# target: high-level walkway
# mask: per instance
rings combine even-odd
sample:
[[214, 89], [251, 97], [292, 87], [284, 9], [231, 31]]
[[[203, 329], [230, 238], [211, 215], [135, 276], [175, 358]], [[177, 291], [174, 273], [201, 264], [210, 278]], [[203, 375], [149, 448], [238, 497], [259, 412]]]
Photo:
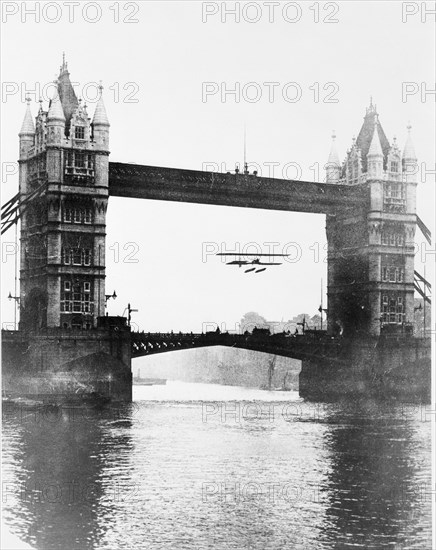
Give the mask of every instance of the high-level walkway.
[[366, 191], [363, 187], [261, 177], [254, 174], [243, 174], [220, 173], [114, 162], [109, 162], [109, 196], [162, 200], [218, 205], [328, 214], [334, 215], [348, 208], [364, 207], [366, 199]]

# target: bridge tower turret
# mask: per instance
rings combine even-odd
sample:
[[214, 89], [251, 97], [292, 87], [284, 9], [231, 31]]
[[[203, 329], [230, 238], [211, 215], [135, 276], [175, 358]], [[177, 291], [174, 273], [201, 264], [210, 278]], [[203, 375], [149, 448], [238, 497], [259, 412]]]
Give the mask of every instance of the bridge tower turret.
[[26, 161], [29, 155], [31, 155], [35, 144], [35, 126], [30, 108], [30, 99], [26, 98], [27, 105], [25, 115], [19, 134], [19, 190], [23, 197], [27, 194], [27, 163]]
[[76, 95], [70, 80], [67, 64], [64, 58], [56, 84], [57, 92], [50, 102], [48, 111], [44, 111], [41, 102], [33, 137], [30, 111], [28, 106], [20, 137], [20, 192], [24, 195], [41, 188], [38, 198], [32, 200], [21, 216], [21, 271], [20, 278], [21, 316], [20, 325], [21, 329], [36, 330], [47, 327], [77, 328], [86, 329], [96, 326], [98, 317], [104, 315], [105, 303], [105, 221], [108, 196], [108, 145], [109, 125], [101, 96], [97, 105], [93, 126], [87, 112], [87, 107]]
[[402, 156], [394, 137], [392, 145], [388, 142], [378, 118], [376, 107], [371, 102], [364, 118], [364, 123], [343, 164], [339, 184], [362, 186], [368, 194], [367, 210], [345, 213], [335, 216], [328, 216], [326, 225], [329, 251], [328, 296], [329, 331], [334, 332], [339, 324], [347, 335], [355, 333], [377, 336], [383, 331], [404, 332], [413, 324], [414, 302], [414, 237], [416, 225], [416, 158], [410, 133]]
[[[25, 199], [28, 191], [28, 169], [29, 167], [28, 158], [34, 155], [36, 135], [35, 130], [35, 126], [31, 112], [30, 105], [30, 99], [26, 98], [27, 105], [25, 115], [21, 129], [19, 133], [19, 192], [22, 199]], [[27, 215], [21, 208], [20, 215], [21, 219], [20, 254], [20, 271], [23, 272], [24, 264], [25, 251], [27, 247]], [[20, 288], [20, 304], [22, 313], [23, 297], [25, 293], [26, 281], [21, 281]]]
[[[402, 157], [402, 170], [406, 179], [410, 183], [416, 184], [417, 180], [416, 176], [417, 174], [417, 158], [414, 147], [411, 135], [411, 131], [412, 127], [409, 122], [407, 126], [408, 133]], [[416, 189], [416, 186], [411, 186], [409, 190]]]
[[339, 182], [340, 174], [340, 162], [336, 147], [336, 142], [335, 144], [336, 136], [334, 131], [332, 137], [332, 141], [331, 148], [328, 160], [326, 167], [326, 182], [329, 183], [336, 184]]
[[99, 87], [100, 95], [96, 107], [92, 123], [93, 139], [95, 143], [99, 150], [103, 152], [108, 152], [109, 148], [109, 129], [110, 125], [103, 100], [103, 87], [101, 84]]
[[30, 108], [30, 100], [28, 97], [26, 100], [27, 104], [25, 116], [22, 125], [21, 129], [19, 133], [20, 145], [20, 160], [25, 158], [30, 148], [34, 146], [35, 132], [35, 127], [32, 116]]
[[380, 179], [382, 177], [383, 169], [383, 153], [378, 132], [378, 121], [376, 118], [375, 123], [374, 131], [371, 142], [367, 157], [367, 169], [368, 177], [376, 179]]

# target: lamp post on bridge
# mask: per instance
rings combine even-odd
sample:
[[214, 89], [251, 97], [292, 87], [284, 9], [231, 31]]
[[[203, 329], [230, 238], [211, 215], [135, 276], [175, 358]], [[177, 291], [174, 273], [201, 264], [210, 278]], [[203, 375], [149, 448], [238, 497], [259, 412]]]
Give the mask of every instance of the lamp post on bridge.
[[320, 305], [318, 309], [319, 312], [321, 317], [321, 332], [323, 329], [323, 312], [326, 311], [323, 307], [323, 280], [321, 277], [320, 299]]
[[108, 300], [112, 298], [112, 299], [116, 299], [117, 297], [117, 296], [115, 289], [112, 295], [105, 295], [105, 308], [107, 308], [107, 304]]
[[9, 301], [13, 300], [15, 301], [14, 310], [14, 330], [18, 329], [17, 328], [17, 307], [19, 307], [20, 303], [20, 297], [18, 296], [12, 296], [11, 292], [9, 292], [8, 299]]
[[323, 308], [321, 303], [318, 309], [319, 312], [321, 317], [321, 332], [323, 329], [323, 314], [324, 312], [327, 319], [328, 310], [327, 308]]
[[132, 309], [130, 304], [129, 302], [127, 308], [128, 316], [128, 326], [130, 326], [131, 322], [131, 313], [136, 312], [138, 312], [138, 309]]

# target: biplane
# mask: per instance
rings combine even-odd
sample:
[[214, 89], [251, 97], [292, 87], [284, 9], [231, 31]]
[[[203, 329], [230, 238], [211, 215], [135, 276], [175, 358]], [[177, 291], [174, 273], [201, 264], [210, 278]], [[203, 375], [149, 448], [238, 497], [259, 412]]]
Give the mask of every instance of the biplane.
[[[282, 262], [265, 262], [260, 259], [266, 257], [270, 258], [277, 257], [286, 257], [289, 255], [287, 254], [261, 253], [257, 254], [243, 253], [245, 254], [237, 253], [227, 253], [217, 253], [216, 256], [226, 256], [235, 257], [239, 258], [225, 263], [228, 265], [237, 265], [238, 267], [247, 266], [254, 266], [246, 268], [243, 273], [251, 273], [249, 272], [259, 273], [264, 272], [268, 266], [275, 266], [282, 265]], [[252, 257], [255, 258], [251, 260], [242, 258]]]

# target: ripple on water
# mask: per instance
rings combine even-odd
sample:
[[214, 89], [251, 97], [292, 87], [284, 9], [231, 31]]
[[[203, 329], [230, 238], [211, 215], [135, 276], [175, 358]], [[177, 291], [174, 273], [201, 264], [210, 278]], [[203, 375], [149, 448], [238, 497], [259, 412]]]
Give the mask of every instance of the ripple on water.
[[166, 549], [273, 549], [402, 548], [424, 548], [430, 545], [430, 497], [424, 493], [430, 482], [430, 423], [423, 422], [418, 409], [358, 402], [329, 405], [304, 402], [292, 393], [176, 383], [149, 390], [135, 390], [135, 406], [74, 416], [31, 418], [8, 413], [4, 417], [4, 480], [10, 489], [4, 506], [9, 529], [32, 547], [47, 550], [62, 548], [112, 550], [116, 548]]

